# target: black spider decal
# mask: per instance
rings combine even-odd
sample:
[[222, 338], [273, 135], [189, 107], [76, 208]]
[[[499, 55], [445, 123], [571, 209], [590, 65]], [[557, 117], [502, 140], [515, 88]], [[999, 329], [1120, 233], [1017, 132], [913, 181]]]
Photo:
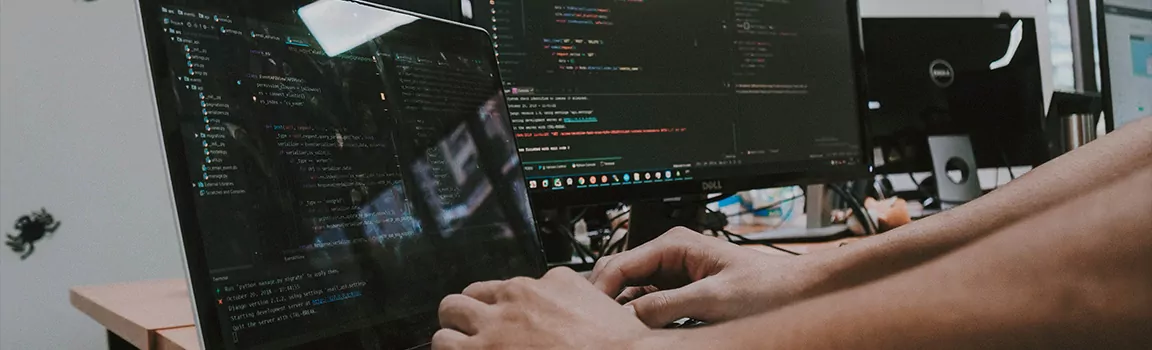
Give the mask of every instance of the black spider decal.
[[62, 223], [57, 221], [43, 208], [39, 211], [34, 211], [29, 215], [21, 216], [14, 225], [14, 228], [20, 232], [15, 236], [8, 234], [6, 243], [15, 253], [21, 253], [21, 260], [28, 258], [33, 252], [35, 248], [34, 243], [55, 232]]

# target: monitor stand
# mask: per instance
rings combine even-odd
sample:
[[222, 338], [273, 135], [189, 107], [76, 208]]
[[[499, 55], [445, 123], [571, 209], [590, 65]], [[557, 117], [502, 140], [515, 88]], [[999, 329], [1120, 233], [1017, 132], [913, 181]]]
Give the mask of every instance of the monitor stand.
[[707, 196], [700, 196], [689, 196], [661, 201], [649, 201], [632, 203], [630, 211], [630, 218], [626, 248], [631, 249], [654, 239], [675, 227], [684, 227], [698, 232], [703, 228], [701, 224], [704, 218]]
[[832, 240], [846, 236], [848, 231], [847, 225], [833, 225], [831, 217], [833, 193], [823, 185], [809, 185], [806, 190], [805, 205], [807, 216], [807, 226], [802, 228], [782, 228], [756, 233], [746, 234], [742, 237], [758, 242], [771, 243], [815, 242]]

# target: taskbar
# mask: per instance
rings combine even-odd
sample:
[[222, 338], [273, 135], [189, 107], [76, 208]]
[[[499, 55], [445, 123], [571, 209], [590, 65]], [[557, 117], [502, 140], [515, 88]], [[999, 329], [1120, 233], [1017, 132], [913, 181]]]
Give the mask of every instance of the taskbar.
[[529, 191], [534, 193], [586, 189], [653, 184], [661, 184], [700, 180], [708, 180], [778, 175], [785, 173], [800, 173], [823, 169], [828, 170], [859, 165], [859, 157], [847, 157], [830, 159], [813, 159], [800, 161], [751, 164], [740, 164], [736, 162], [719, 162], [707, 163], [703, 166], [679, 167], [660, 169], [607, 171], [599, 173], [568, 174], [549, 176], [536, 176], [530, 175], [526, 177]]
[[529, 190], [533, 191], [577, 189], [596, 188], [631, 185], [648, 184], [693, 180], [692, 169], [662, 169], [660, 170], [653, 170], [622, 172], [599, 173], [546, 177], [528, 177], [528, 184]]

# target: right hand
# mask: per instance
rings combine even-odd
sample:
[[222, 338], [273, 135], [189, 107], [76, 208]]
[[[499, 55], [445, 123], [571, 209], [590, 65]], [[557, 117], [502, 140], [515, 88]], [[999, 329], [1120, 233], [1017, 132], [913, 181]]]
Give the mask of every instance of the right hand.
[[590, 282], [598, 289], [635, 310], [637, 317], [651, 328], [659, 328], [681, 318], [687, 317], [713, 323], [722, 322], [769, 311], [801, 298], [816, 276], [809, 270], [815, 267], [802, 257], [778, 257], [742, 247], [683, 228], [676, 228], [630, 251], [600, 259], [589, 277]]

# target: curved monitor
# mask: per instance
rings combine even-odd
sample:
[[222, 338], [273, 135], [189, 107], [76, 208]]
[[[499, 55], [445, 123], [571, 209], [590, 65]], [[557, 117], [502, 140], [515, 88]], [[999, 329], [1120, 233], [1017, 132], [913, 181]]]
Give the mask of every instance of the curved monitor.
[[862, 70], [856, 1], [828, 0], [800, 1], [750, 0], [706, 4], [688, 0], [648, 1], [464, 0], [464, 18], [492, 33], [530, 193], [535, 203], [546, 206], [655, 198], [867, 177], [869, 172], [860, 118], [864, 109], [860, 75]]

